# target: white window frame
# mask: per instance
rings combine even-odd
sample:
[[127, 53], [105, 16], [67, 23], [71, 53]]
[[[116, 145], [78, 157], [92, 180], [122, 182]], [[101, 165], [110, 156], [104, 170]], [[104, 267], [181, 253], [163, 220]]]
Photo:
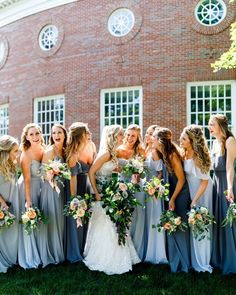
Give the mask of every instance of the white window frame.
[[[229, 85], [230, 83], [231, 87], [231, 129], [235, 136], [236, 134], [236, 80], [222, 80], [220, 81], [209, 81], [189, 82], [187, 84], [187, 91], [186, 95], [187, 101], [187, 125], [191, 124], [191, 87], [194, 86], [212, 86]], [[215, 114], [217, 113], [224, 114], [227, 112], [216, 109], [218, 110], [214, 111], [210, 110], [210, 111], [206, 113]], [[213, 140], [210, 136], [210, 140], [207, 141], [210, 143], [210, 148]], [[203, 107], [203, 115], [205, 115], [205, 111]], [[203, 127], [207, 127], [206, 123]], [[217, 97], [217, 101], [219, 99], [218, 95]]]
[[[59, 94], [61, 95], [55, 95], [43, 97], [39, 97], [34, 99], [34, 122], [40, 125], [43, 131], [44, 138], [46, 143], [47, 143], [51, 131], [51, 127], [55, 124], [60, 124], [64, 125], [65, 123], [65, 98], [64, 94]], [[49, 102], [50, 104], [50, 110], [45, 110], [45, 119], [43, 122], [38, 120], [38, 113], [39, 115], [38, 104], [40, 102], [45, 102], [45, 103]], [[63, 100], [62, 108], [59, 108], [59, 110], [55, 109], [51, 109], [51, 101], [55, 101], [58, 100]], [[57, 116], [60, 116], [60, 111], [63, 111], [62, 116], [63, 114], [63, 119], [59, 121], [55, 119], [58, 111], [59, 111], [59, 115]], [[46, 116], [47, 118], [47, 113], [49, 113], [49, 119], [47, 122]], [[54, 119], [52, 119], [52, 111], [54, 114]], [[42, 109], [40, 112], [42, 117], [43, 115]], [[47, 130], [46, 126], [49, 126], [48, 131]]]
[[[2, 124], [4, 125], [2, 128], [0, 124], [0, 136], [3, 135], [4, 135], [8, 134], [9, 128], [9, 104], [4, 104], [0, 105], [0, 113], [3, 109], [3, 113], [5, 108], [6, 112], [7, 112], [7, 116], [4, 117], [3, 115], [3, 122], [4, 120], [6, 121], [7, 119], [7, 123], [5, 122]], [[0, 119], [2, 119], [1, 116]]]
[[[142, 131], [143, 119], [143, 90], [142, 86], [133, 86], [131, 87], [112, 88], [106, 89], [102, 89], [100, 93], [100, 130], [102, 133], [102, 130], [105, 125], [105, 93], [115, 93], [124, 91], [128, 92], [129, 91], [139, 91], [139, 124], [138, 124]], [[127, 113], [127, 115], [123, 117], [122, 114], [122, 110], [121, 112], [121, 120], [126, 117], [127, 118], [129, 117]], [[118, 116], [114, 116], [115, 120], [115, 123], [113, 124], [118, 124], [116, 120]], [[124, 127], [121, 121], [120, 125]], [[133, 115], [133, 119], [134, 118], [137, 116]], [[128, 122], [127, 126], [130, 125]], [[118, 103], [121, 105], [122, 105], [122, 103]], [[128, 105], [128, 101], [126, 104]], [[111, 125], [112, 123], [108, 124]]]

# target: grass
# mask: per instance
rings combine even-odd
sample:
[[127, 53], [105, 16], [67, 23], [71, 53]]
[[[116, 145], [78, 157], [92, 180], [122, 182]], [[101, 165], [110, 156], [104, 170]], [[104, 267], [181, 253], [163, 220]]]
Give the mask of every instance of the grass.
[[191, 272], [187, 274], [183, 273], [171, 274], [167, 265], [162, 265], [140, 264], [135, 266], [132, 272], [120, 275], [109, 276], [103, 273], [88, 270], [82, 263], [71, 264], [65, 263], [55, 266], [49, 266], [43, 269], [41, 268], [34, 270], [24, 270], [18, 267], [9, 270], [7, 274], [0, 274], [0, 295], [65, 295], [63, 294], [73, 295], [78, 294], [83, 295], [94, 294], [98, 295], [111, 294], [148, 294], [173, 295], [177, 294], [200, 295], [206, 294], [211, 295], [232, 294], [236, 294], [236, 275], [232, 275], [222, 276], [218, 271], [214, 271], [213, 274]]

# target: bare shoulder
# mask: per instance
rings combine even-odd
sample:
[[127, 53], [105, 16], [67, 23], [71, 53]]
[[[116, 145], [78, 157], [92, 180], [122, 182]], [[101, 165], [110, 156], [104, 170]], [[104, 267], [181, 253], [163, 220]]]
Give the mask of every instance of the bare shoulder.
[[78, 155], [75, 153], [73, 153], [70, 157], [68, 162], [69, 166], [70, 167], [74, 167], [76, 164], [78, 160]]

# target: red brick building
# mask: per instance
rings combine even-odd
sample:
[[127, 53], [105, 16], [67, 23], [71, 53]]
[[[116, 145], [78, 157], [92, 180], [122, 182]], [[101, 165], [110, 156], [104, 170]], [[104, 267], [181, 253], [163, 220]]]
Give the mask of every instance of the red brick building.
[[230, 46], [229, 33], [230, 24], [235, 21], [236, 4], [229, 4], [227, 0], [120, 0], [114, 1], [76, 0], [0, 0], [0, 132], [19, 136], [24, 125], [32, 121], [42, 124], [44, 133], [48, 135], [51, 124], [61, 122], [68, 126], [75, 121], [87, 121], [97, 143], [101, 128], [106, 124], [119, 123], [125, 125], [136, 122], [145, 130], [149, 125], [154, 123], [171, 128], [178, 139], [181, 130], [186, 124], [193, 123], [206, 126], [210, 115], [217, 112], [225, 113], [229, 118], [232, 125], [236, 126], [236, 70], [213, 73], [210, 65]]

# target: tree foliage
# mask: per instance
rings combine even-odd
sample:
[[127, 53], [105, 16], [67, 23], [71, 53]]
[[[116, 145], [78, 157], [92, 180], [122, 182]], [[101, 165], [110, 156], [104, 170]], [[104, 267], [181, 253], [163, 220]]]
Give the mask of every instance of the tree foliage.
[[[221, 69], [232, 69], [236, 68], [236, 22], [235, 22], [231, 25], [230, 34], [230, 39], [232, 42], [230, 47], [228, 51], [222, 54], [219, 59], [212, 64], [211, 65], [213, 68], [215, 73]], [[234, 2], [236, 0], [230, 0], [230, 3]]]

